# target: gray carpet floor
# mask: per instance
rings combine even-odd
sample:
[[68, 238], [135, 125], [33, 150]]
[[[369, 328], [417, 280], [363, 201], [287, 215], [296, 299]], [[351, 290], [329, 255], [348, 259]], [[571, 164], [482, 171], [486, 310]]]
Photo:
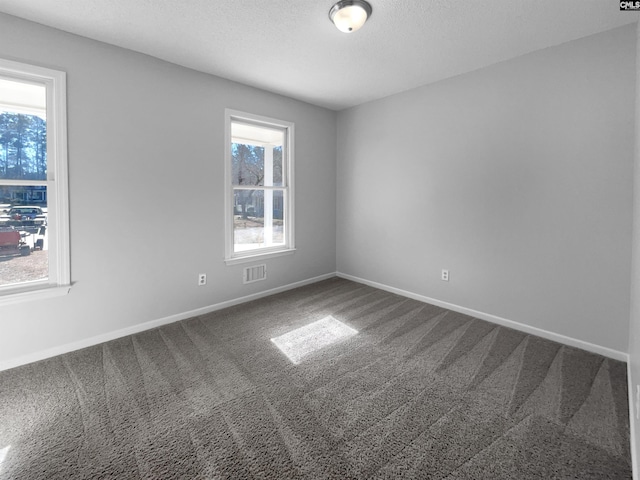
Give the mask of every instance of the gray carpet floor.
[[[0, 373], [0, 479], [386, 479], [627, 479], [631, 479], [626, 364], [342, 279], [333, 279]], [[307, 355], [295, 365], [269, 340], [329, 315], [357, 330], [357, 334]]]

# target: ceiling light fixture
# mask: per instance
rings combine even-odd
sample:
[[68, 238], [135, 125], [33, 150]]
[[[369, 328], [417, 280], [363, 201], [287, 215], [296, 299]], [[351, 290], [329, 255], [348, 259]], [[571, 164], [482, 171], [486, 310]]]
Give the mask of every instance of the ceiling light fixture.
[[363, 0], [342, 0], [337, 3], [330, 9], [329, 16], [331, 20], [339, 30], [345, 33], [350, 33], [360, 29], [371, 15], [372, 11], [371, 5], [367, 2]]

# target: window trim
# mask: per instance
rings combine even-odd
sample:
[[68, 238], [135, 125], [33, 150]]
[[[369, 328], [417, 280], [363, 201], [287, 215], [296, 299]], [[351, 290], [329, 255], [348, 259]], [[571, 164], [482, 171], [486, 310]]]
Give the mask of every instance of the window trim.
[[[22, 81], [44, 84], [46, 89], [47, 138], [47, 180], [42, 182], [47, 186], [48, 225], [54, 225], [48, 229], [49, 257], [49, 271], [48, 280], [39, 282], [30, 282], [26, 284], [14, 284], [0, 287], [0, 305], [67, 294], [71, 286], [70, 264], [69, 196], [68, 191], [68, 164], [66, 98], [66, 72], [0, 58], [0, 75]], [[34, 185], [37, 181], [14, 180], [10, 183]]]
[[[226, 108], [225, 113], [225, 158], [224, 162], [225, 174], [225, 199], [224, 203], [225, 213], [225, 261], [227, 265], [243, 263], [295, 253], [294, 202], [294, 123]], [[285, 130], [285, 139], [287, 159], [284, 171], [285, 185], [285, 207], [283, 216], [285, 225], [285, 246], [265, 247], [243, 252], [234, 252], [234, 233], [233, 224], [234, 218], [233, 209], [234, 203], [233, 199], [234, 191], [232, 180], [231, 149], [231, 125], [232, 121], [236, 121], [269, 128], [276, 128]]]

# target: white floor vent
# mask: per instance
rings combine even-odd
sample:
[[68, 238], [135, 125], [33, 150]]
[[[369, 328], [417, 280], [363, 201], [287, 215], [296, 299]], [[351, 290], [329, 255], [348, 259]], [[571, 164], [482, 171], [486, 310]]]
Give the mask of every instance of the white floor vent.
[[257, 265], [244, 268], [243, 275], [243, 283], [246, 284], [266, 279], [266, 263], [261, 265]]

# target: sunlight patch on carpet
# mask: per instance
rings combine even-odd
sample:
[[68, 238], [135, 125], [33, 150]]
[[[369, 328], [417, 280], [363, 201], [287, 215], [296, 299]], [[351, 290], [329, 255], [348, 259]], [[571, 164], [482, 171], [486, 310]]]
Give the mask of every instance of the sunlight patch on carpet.
[[294, 364], [298, 364], [308, 355], [320, 349], [328, 346], [358, 333], [358, 331], [337, 320], [332, 315], [289, 332], [278, 337], [270, 339]]
[[11, 447], [9, 446], [6, 447], [0, 450], [0, 473], [2, 470], [2, 464], [5, 459], [8, 452]]

